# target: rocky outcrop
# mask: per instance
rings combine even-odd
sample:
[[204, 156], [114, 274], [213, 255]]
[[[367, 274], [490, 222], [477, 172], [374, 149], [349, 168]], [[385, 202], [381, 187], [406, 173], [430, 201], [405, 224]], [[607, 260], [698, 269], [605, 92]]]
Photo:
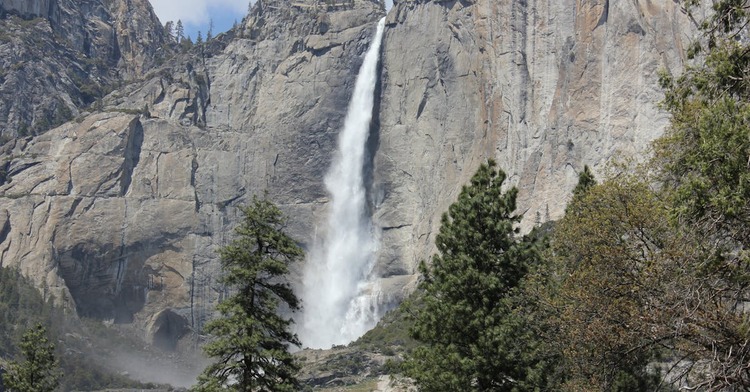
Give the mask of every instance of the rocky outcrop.
[[47, 18], [54, 14], [56, 2], [53, 0], [0, 0], [0, 13], [13, 13], [27, 19], [35, 18], [36, 17]]
[[265, 191], [293, 218], [288, 231], [304, 246], [310, 242], [327, 201], [322, 178], [328, 167], [358, 69], [383, 9], [376, 1], [358, 0], [356, 8], [331, 11], [280, 6], [283, 1], [258, 3], [239, 30], [170, 63], [144, 81], [126, 86], [104, 97], [102, 112], [80, 117], [31, 140], [18, 140], [5, 146], [7, 180], [0, 188], [0, 226], [9, 227], [0, 247], [0, 265], [18, 266], [49, 292], [75, 306], [79, 314], [144, 327], [150, 339], [162, 347], [171, 348], [187, 328], [200, 329], [226, 291], [217, 281], [219, 275], [216, 250], [230, 239], [239, 214], [236, 207]]
[[388, 293], [396, 293], [416, 270], [419, 260], [430, 257], [442, 214], [480, 164], [492, 156], [509, 176], [510, 183], [519, 187], [519, 212], [523, 213], [525, 230], [535, 222], [559, 218], [585, 163], [600, 174], [614, 157], [641, 157], [651, 140], [659, 136], [668, 122], [668, 116], [656, 107], [662, 96], [656, 75], [660, 69], [679, 72], [684, 65], [683, 48], [692, 36], [693, 26], [675, 1], [620, 1], [596, 0], [532, 1], [491, 0], [411, 1], [400, 0], [389, 13], [384, 48], [379, 143], [375, 158], [376, 176], [373, 191], [376, 208], [375, 221], [385, 228], [378, 267]]
[[120, 1], [98, 0], [1, 0], [0, 5], [0, 99], [0, 134], [5, 140], [42, 133], [75, 117], [113, 88], [140, 77], [172, 55], [172, 38], [167, 36], [147, 0], [124, 0]]
[[[107, 95], [96, 109], [37, 137], [6, 143], [0, 176], [0, 265], [18, 266], [48, 292], [74, 305], [80, 314], [145, 326], [150, 338], [163, 347], [172, 348], [187, 328], [200, 328], [227, 291], [215, 281], [219, 273], [215, 249], [228, 242], [239, 215], [236, 207], [265, 191], [292, 218], [287, 230], [306, 248], [325, 219], [328, 198], [323, 184], [359, 66], [384, 8], [379, 0], [356, 0], [353, 8], [326, 9], [306, 0], [259, 0], [239, 28]], [[492, 156], [520, 189], [519, 202], [526, 229], [535, 222], [559, 217], [584, 163], [600, 172], [614, 156], [639, 156], [668, 123], [666, 114], [658, 110], [657, 70], [679, 71], [684, 65], [682, 47], [691, 38], [692, 25], [672, 1], [542, 0], [400, 0], [388, 14], [382, 57], [382, 72], [369, 151], [367, 182], [373, 220], [381, 228], [381, 244], [375, 273], [381, 280], [382, 302], [393, 303], [414, 285], [417, 263], [431, 254], [441, 215], [480, 164]], [[68, 32], [71, 42], [62, 53], [91, 53], [92, 63], [31, 61], [19, 65], [17, 72], [0, 77], [0, 118], [13, 125], [27, 120], [21, 105], [32, 105], [32, 119], [54, 104], [77, 109], [82, 89], [70, 75], [142, 74], [153, 65], [160, 31], [153, 22], [128, 13], [144, 11], [137, 0], [85, 1], [81, 13], [99, 15], [98, 34]], [[2, 71], [17, 61], [59, 49], [45, 38], [32, 46], [32, 36], [55, 36], [54, 17], [28, 21], [20, 10], [3, 18], [10, 38], [0, 40]], [[86, 45], [86, 37], [106, 38]], [[65, 2], [59, 0], [60, 15], [65, 15]], [[103, 43], [112, 39], [116, 50]]]

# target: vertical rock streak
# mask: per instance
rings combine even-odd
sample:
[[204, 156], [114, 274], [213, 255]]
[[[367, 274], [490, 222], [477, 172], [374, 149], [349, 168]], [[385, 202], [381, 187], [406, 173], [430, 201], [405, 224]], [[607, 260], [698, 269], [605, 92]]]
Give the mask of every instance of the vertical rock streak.
[[331, 197], [327, 231], [324, 239], [315, 246], [311, 253], [305, 269], [303, 298], [304, 302], [304, 311], [300, 334], [303, 344], [309, 347], [329, 347], [334, 344], [347, 343], [359, 337], [377, 322], [377, 289], [368, 281], [377, 247], [377, 236], [367, 212], [366, 195], [363, 178], [366, 147], [373, 111], [375, 89], [378, 77], [378, 65], [385, 18], [378, 23], [376, 34], [362, 64], [348, 109], [343, 129], [339, 135], [337, 151], [325, 180], [325, 185]]

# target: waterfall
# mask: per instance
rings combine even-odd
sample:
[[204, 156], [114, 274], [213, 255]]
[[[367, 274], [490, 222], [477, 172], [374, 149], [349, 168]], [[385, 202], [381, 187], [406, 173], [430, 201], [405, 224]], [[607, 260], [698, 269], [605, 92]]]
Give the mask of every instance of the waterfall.
[[308, 257], [304, 273], [303, 306], [302, 321], [298, 332], [304, 346], [316, 348], [327, 348], [335, 344], [345, 344], [357, 338], [374, 326], [379, 315], [377, 308], [379, 290], [369, 278], [378, 244], [377, 233], [368, 216], [363, 175], [367, 142], [373, 109], [375, 88], [378, 78], [378, 61], [385, 22], [384, 18], [379, 21], [374, 39], [366, 54], [358, 75], [343, 128], [338, 137], [338, 147], [329, 170], [325, 178], [325, 185], [331, 197], [327, 227], [322, 239], [315, 244]]

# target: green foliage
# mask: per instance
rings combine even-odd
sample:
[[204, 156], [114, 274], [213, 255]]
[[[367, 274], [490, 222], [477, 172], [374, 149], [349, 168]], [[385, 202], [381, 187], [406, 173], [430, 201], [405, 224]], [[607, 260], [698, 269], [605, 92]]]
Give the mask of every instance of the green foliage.
[[116, 112], [131, 115], [144, 115], [148, 116], [149, 115], [149, 111], [147, 106], [144, 106], [144, 107], [140, 109], [124, 108], [111, 108], [107, 110], [111, 112]]
[[17, 16], [14, 16], [10, 19], [19, 26], [24, 29], [29, 29], [34, 27], [39, 24], [47, 21], [44, 17], [37, 17], [29, 19], [25, 19]]
[[[750, 3], [746, 0], [716, 0], [711, 3], [712, 15], [707, 19], [700, 22], [699, 27], [703, 32], [703, 42], [696, 41], [688, 51], [691, 58], [705, 51], [711, 51], [724, 44], [727, 39], [734, 39], [740, 37], [741, 32], [746, 26], [749, 16], [748, 11]], [[692, 10], [704, 3], [705, 5], [705, 0], [683, 0], [684, 8], [690, 16], [694, 18]]]
[[17, 131], [18, 136], [23, 138], [29, 135], [29, 128], [27, 124], [23, 123], [21, 123]]
[[409, 317], [409, 308], [419, 307], [422, 300], [423, 293], [420, 291], [411, 294], [409, 298], [403, 302], [400, 306], [384, 315], [375, 327], [366, 333], [350, 346], [364, 350], [381, 353], [385, 355], [395, 355], [397, 351], [409, 351], [416, 347], [418, 343], [408, 334], [413, 325], [413, 318]]
[[[654, 357], [653, 348], [672, 333], [665, 324], [666, 309], [681, 299], [667, 294], [670, 285], [676, 290], [682, 283], [675, 280], [682, 272], [674, 262], [679, 256], [682, 243], [668, 222], [666, 207], [646, 183], [632, 176], [622, 174], [573, 197], [564, 217], [557, 225], [551, 239], [546, 276], [537, 281], [542, 302], [548, 306], [547, 320], [553, 332], [544, 338], [560, 355], [560, 371], [566, 375], [562, 390], [653, 390], [658, 383], [658, 377], [648, 371], [648, 364]], [[629, 389], [628, 385], [651, 386], [642, 388]]]
[[178, 20], [175, 27], [175, 35], [176, 41], [181, 44], [184, 38], [184, 28], [183, 24], [181, 20]]
[[423, 277], [420, 287], [424, 292], [423, 304], [416, 312], [413, 337], [427, 345], [417, 347], [403, 365], [406, 374], [415, 379], [420, 391], [514, 391], [533, 390], [541, 386], [544, 372], [536, 370], [545, 363], [535, 358], [535, 342], [522, 309], [526, 305], [521, 297], [516, 296], [519, 287], [530, 266], [538, 261], [538, 255], [531, 240], [526, 237], [519, 238], [515, 227], [521, 216], [515, 215], [517, 188], [501, 191], [506, 174], [495, 169], [495, 162], [490, 160], [487, 164], [483, 164], [442, 219], [442, 225], [435, 242], [440, 254], [433, 256], [431, 265], [422, 263], [421, 270]]
[[273, 391], [297, 391], [300, 386], [295, 376], [299, 368], [294, 358], [288, 351], [288, 345], [300, 345], [297, 336], [288, 330], [293, 320], [282, 317], [277, 313], [282, 304], [292, 311], [299, 310], [299, 302], [289, 285], [280, 280], [288, 271], [288, 265], [304, 256], [301, 248], [287, 235], [282, 231], [285, 220], [280, 210], [268, 200], [254, 197], [252, 205], [241, 209], [245, 218], [236, 230], [237, 238], [221, 250], [221, 262], [225, 274], [221, 281], [236, 293], [225, 300], [216, 307], [223, 317], [209, 323], [205, 330], [216, 338], [204, 347], [206, 353], [217, 360], [205, 370], [194, 390], [199, 391], [231, 390], [242, 391], [262, 390]]
[[78, 87], [81, 98], [84, 105], [89, 105], [95, 102], [100, 98], [104, 96], [104, 90], [101, 86], [96, 83], [92, 81], [84, 81], [79, 78], [78, 79], [74, 79], [74, 81]]
[[72, 110], [62, 101], [58, 101], [58, 104], [53, 116], [52, 123], [52, 128], [63, 124], [67, 122], [73, 118]]
[[[714, 370], [698, 378], [704, 381], [700, 386], [717, 390], [723, 388], [750, 389], [750, 377], [745, 366], [750, 355], [747, 311], [742, 303], [750, 296], [750, 156], [750, 78], [747, 72], [750, 67], [750, 46], [745, 38], [750, 6], [748, 0], [718, 0], [712, 3], [713, 15], [701, 24], [703, 39], [693, 45], [690, 56], [700, 54], [704, 61], [688, 69], [678, 77], [662, 74], [662, 83], [666, 94], [663, 106], [672, 114], [672, 123], [665, 136], [656, 143], [656, 154], [653, 164], [664, 187], [664, 195], [671, 205], [671, 216], [676, 226], [693, 229], [695, 240], [688, 248], [702, 256], [692, 260], [691, 270], [696, 284], [691, 294], [698, 304], [713, 303], [713, 308], [697, 307], [692, 319], [692, 335], [684, 338], [682, 351], [692, 352], [694, 360], [709, 363]], [[699, 5], [699, 0], [686, 1], [687, 6]]]
[[670, 389], [667, 385], [662, 387], [661, 376], [654, 372], [650, 372], [642, 367], [639, 367], [625, 371], [621, 370], [617, 372], [613, 381], [611, 391], [616, 392], [647, 391], [653, 391], [662, 390], [666, 391]]
[[54, 354], [54, 346], [49, 340], [46, 329], [40, 323], [23, 334], [20, 345], [21, 353], [24, 358], [24, 362], [17, 362], [13, 361], [9, 363], [6, 372], [3, 376], [3, 385], [11, 392], [51, 392], [56, 389], [59, 383], [60, 374], [58, 370], [58, 362]]
[[[499, 188], [505, 176], [493, 174], [492, 165], [483, 166], [446, 215], [436, 244], [439, 252], [430, 266], [422, 265], [424, 301], [408, 310], [415, 314], [413, 333], [420, 344], [404, 364], [403, 370], [415, 379], [421, 391], [480, 390], [661, 391], [682, 387], [693, 390], [747, 390], [750, 386], [747, 363], [750, 356], [750, 332], [747, 300], [750, 296], [750, 84], [750, 49], [745, 38], [750, 0], [716, 0], [711, 18], [700, 24], [705, 37], [691, 49], [691, 56], [699, 54], [706, 60], [677, 77], [662, 75], [666, 96], [662, 106], [672, 114], [672, 126], [655, 146], [656, 155], [649, 168], [632, 174], [620, 173], [598, 185], [588, 167], [584, 168], [565, 216], [550, 229], [533, 231], [532, 236], [543, 240], [548, 234], [550, 247], [544, 251], [544, 262], [538, 262], [528, 241], [513, 234], [515, 188], [502, 195]], [[687, 0], [685, 5], [697, 5], [700, 0]]]
[[734, 66], [736, 60], [721, 53], [713, 52], [709, 60], [709, 69], [696, 70], [675, 80], [666, 80], [667, 92], [665, 106], [673, 115], [672, 126], [667, 133], [657, 144], [657, 164], [661, 171], [663, 182], [673, 190], [677, 218], [723, 235], [746, 246], [750, 246], [750, 206], [747, 202], [750, 198], [750, 106], [746, 99], [724, 94], [713, 90], [726, 88], [722, 85], [725, 77], [716, 77], [717, 67]]
[[585, 165], [583, 171], [579, 175], [578, 182], [576, 186], [573, 191], [574, 197], [581, 197], [585, 193], [592, 187], [597, 184], [595, 178], [588, 165]]
[[0, 356], [7, 356], [16, 354], [16, 344], [20, 339], [23, 332], [42, 320], [48, 315], [52, 304], [46, 304], [40, 293], [22, 276], [18, 270], [7, 268], [0, 268]]
[[174, 37], [174, 22], [172, 21], [167, 21], [164, 25], [164, 31], [167, 36], [171, 38]]
[[[682, 223], [695, 225], [714, 236], [725, 239], [748, 248], [750, 244], [750, 204], [746, 203], [750, 196], [750, 79], [747, 74], [750, 64], [750, 47], [744, 39], [738, 39], [748, 22], [748, 11], [750, 4], [747, 0], [718, 0], [713, 3], [713, 15], [701, 24], [704, 39], [695, 44], [697, 51], [704, 54], [704, 61], [688, 69], [678, 77], [662, 74], [662, 82], [666, 95], [663, 105], [672, 115], [672, 124], [666, 135], [657, 143], [655, 166], [659, 169], [661, 181], [674, 190], [675, 215]], [[686, 1], [688, 8], [699, 4], [698, 0]]]
[[320, 370], [342, 372], [345, 374], [360, 374], [364, 373], [367, 367], [370, 367], [369, 358], [362, 351], [355, 351], [353, 352], [347, 352], [331, 356], [320, 368]]
[[180, 40], [180, 43], [179, 43], [181, 51], [184, 53], [188, 51], [193, 47], [193, 43], [192, 39], [188, 36]]
[[39, 134], [63, 124], [73, 118], [72, 112], [64, 102], [58, 101], [55, 108], [43, 113], [42, 115], [35, 119], [32, 131], [33, 134]]
[[[666, 381], [683, 384], [693, 389], [722, 390], [748, 386], [747, 359], [750, 355], [748, 348], [747, 314], [737, 305], [731, 283], [737, 275], [725, 274], [728, 256], [716, 251], [714, 234], [670, 219], [676, 207], [669, 187], [652, 187], [653, 179], [637, 172], [633, 174], [621, 173], [573, 198], [564, 218], [556, 224], [547, 256], [548, 264], [534, 274], [531, 294], [540, 296], [539, 303], [545, 304], [540, 321], [546, 346], [559, 355], [558, 373], [566, 375], [558, 389], [582, 391], [617, 390], [664, 390], [670, 388]], [[653, 365], [666, 355], [675, 366], [668, 375]]]

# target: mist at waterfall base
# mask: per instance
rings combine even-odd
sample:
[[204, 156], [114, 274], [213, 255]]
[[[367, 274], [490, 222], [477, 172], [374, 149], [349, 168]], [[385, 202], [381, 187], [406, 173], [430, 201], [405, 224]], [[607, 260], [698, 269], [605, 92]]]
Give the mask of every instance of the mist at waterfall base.
[[366, 155], [366, 147], [373, 110], [375, 88], [378, 78], [378, 64], [385, 21], [384, 17], [378, 24], [376, 33], [359, 72], [344, 124], [338, 139], [338, 147], [325, 180], [325, 185], [331, 197], [328, 220], [324, 231], [311, 250], [304, 270], [303, 305], [302, 320], [298, 321], [298, 333], [304, 346], [312, 348], [329, 348], [333, 345], [350, 343], [376, 325], [379, 315], [377, 307], [380, 290], [370, 275], [378, 245], [378, 233], [369, 219], [363, 173]]

